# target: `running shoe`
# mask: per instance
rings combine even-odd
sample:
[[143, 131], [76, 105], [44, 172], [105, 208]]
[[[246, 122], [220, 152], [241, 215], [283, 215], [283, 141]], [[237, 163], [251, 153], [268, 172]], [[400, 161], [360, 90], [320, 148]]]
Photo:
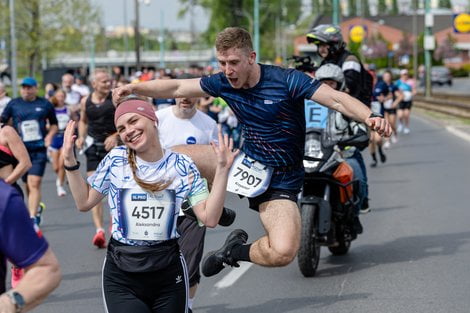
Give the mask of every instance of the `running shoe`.
[[25, 272], [23, 268], [15, 267], [17, 266], [12, 266], [11, 269], [11, 284], [12, 288], [16, 288], [20, 281], [23, 277]]
[[397, 131], [398, 133], [402, 133], [404, 129], [404, 128], [403, 124], [399, 123], [398, 122]]
[[374, 168], [377, 167], [377, 160], [376, 162], [375, 160], [371, 162], [370, 167]]
[[390, 140], [388, 140], [386, 141], [385, 142], [383, 145], [384, 150], [385, 149], [389, 149], [391, 145], [390, 142]]
[[62, 185], [58, 185], [57, 188], [57, 193], [58, 197], [62, 197], [66, 195], [67, 194], [65, 190]]
[[221, 227], [222, 226], [226, 227], [232, 225], [235, 220], [236, 216], [236, 212], [233, 210], [224, 207], [223, 210], [222, 214], [218, 223]]
[[223, 246], [218, 250], [210, 252], [205, 256], [202, 262], [202, 270], [203, 274], [207, 277], [213, 276], [217, 274], [227, 265], [234, 267], [239, 267], [239, 264], [232, 258], [231, 253], [233, 247], [237, 245], [241, 245], [245, 244], [248, 238], [248, 234], [244, 230], [236, 229], [230, 233], [225, 242]]
[[39, 205], [35, 219], [35, 223], [38, 227], [43, 221], [43, 220], [42, 216], [46, 208], [46, 205], [42, 202], [40, 202]]
[[93, 245], [97, 246], [100, 250], [101, 249], [106, 247], [106, 241], [105, 234], [103, 230], [98, 230], [92, 240]]
[[380, 161], [383, 163], [385, 163], [387, 159], [386, 155], [382, 153], [380, 153]]
[[409, 134], [410, 133], [410, 129], [407, 127], [405, 127], [403, 131], [404, 134]]
[[392, 135], [390, 139], [390, 141], [392, 144], [396, 144], [398, 141], [398, 139], [396, 135]]
[[363, 202], [362, 208], [360, 208], [360, 214], [366, 214], [370, 212], [371, 210], [369, 204], [369, 199], [367, 198], [365, 198]]

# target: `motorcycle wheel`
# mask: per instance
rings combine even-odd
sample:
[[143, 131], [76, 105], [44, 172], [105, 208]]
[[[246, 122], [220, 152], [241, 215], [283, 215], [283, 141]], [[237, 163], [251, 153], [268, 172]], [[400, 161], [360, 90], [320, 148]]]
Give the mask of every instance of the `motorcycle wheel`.
[[335, 256], [339, 256], [347, 254], [350, 248], [351, 244], [351, 240], [345, 238], [345, 236], [343, 232], [339, 232], [338, 230], [336, 238], [337, 236], [338, 245], [333, 247], [328, 247], [329, 251]]
[[300, 248], [298, 254], [298, 263], [301, 273], [306, 277], [312, 277], [315, 275], [318, 265], [320, 257], [320, 250], [321, 246], [318, 242], [316, 235], [316, 216], [317, 207], [314, 205], [303, 204], [301, 208], [301, 239]]

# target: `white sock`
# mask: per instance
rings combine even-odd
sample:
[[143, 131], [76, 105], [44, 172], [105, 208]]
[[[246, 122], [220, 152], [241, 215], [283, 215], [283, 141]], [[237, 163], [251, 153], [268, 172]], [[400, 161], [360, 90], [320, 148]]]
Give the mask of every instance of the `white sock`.
[[194, 298], [188, 298], [188, 308], [192, 310]]
[[96, 233], [100, 232], [100, 231], [104, 232], [106, 231], [102, 228], [97, 228], [96, 231]]

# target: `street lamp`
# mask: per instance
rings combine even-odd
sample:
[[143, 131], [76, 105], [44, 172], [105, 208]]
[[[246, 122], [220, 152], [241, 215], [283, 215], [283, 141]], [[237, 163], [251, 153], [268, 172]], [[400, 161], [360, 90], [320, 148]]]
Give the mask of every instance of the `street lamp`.
[[18, 93], [17, 79], [17, 75], [16, 52], [16, 44], [15, 21], [15, 9], [14, 0], [9, 0], [10, 18], [10, 40], [11, 44], [10, 48], [11, 52], [11, 80], [13, 91], [13, 98], [17, 97]]
[[140, 29], [139, 20], [139, 0], [134, 0], [135, 11], [134, 32], [135, 45], [136, 63], [136, 70], [140, 70], [140, 32], [139, 27]]

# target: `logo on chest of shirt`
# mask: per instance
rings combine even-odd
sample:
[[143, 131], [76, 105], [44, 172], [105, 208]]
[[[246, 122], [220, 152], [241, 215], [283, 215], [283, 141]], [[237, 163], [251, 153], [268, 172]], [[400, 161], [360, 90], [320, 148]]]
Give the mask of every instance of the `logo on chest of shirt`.
[[147, 194], [143, 193], [134, 193], [136, 194], [131, 194], [131, 200], [134, 201], [147, 201]]
[[191, 136], [186, 139], [186, 144], [196, 144], [197, 141], [195, 137]]
[[43, 109], [39, 107], [36, 107], [35, 110], [36, 112], [40, 112], [44, 110]]

